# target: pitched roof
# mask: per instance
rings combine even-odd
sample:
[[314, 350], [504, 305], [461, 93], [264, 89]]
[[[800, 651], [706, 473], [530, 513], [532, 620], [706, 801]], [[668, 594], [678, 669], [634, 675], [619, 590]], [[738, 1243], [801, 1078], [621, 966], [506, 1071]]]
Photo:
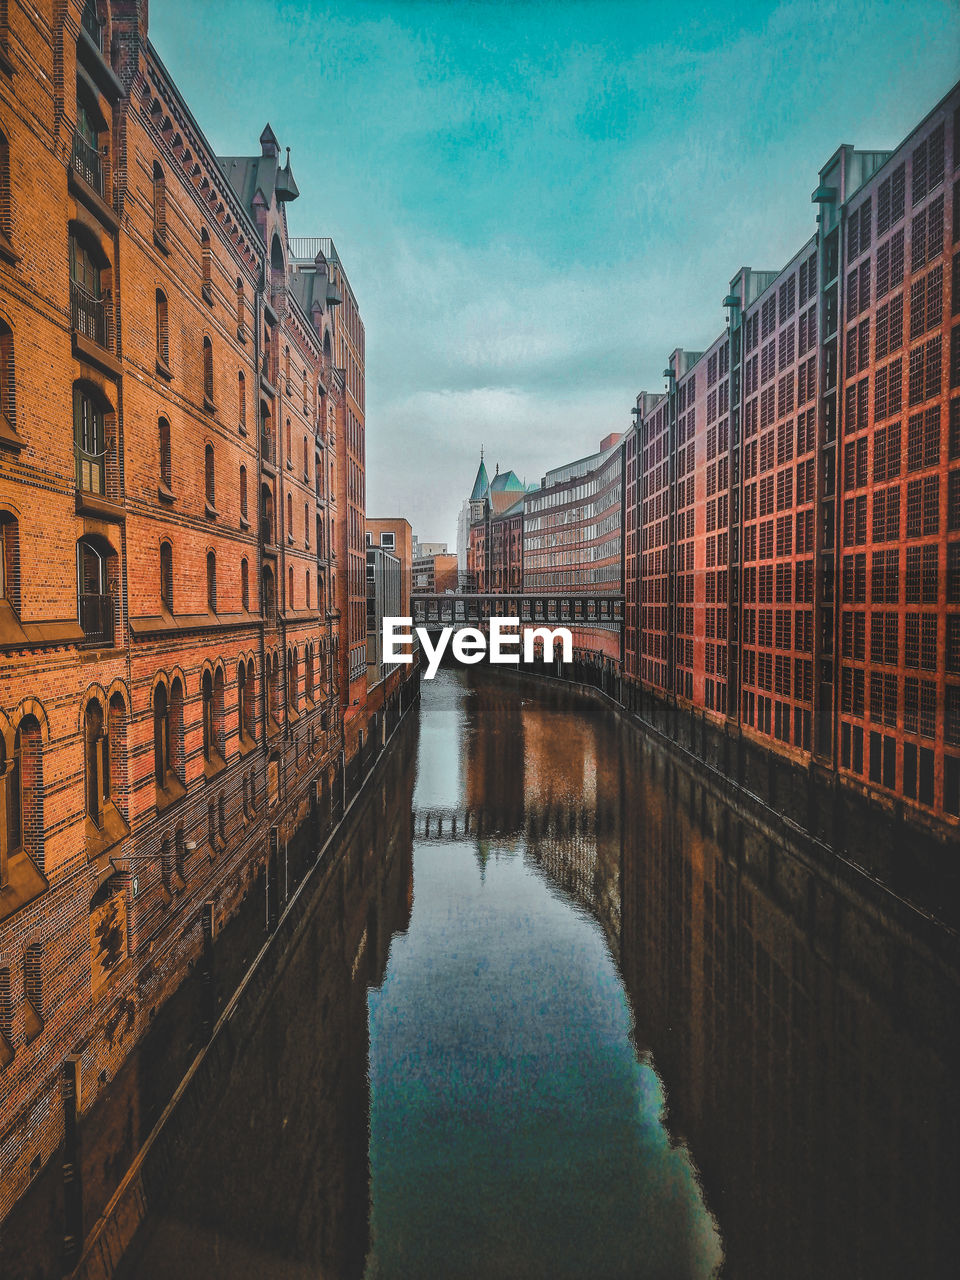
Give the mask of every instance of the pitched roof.
[[521, 493], [525, 491], [525, 487], [513, 470], [502, 473], [497, 472], [490, 486], [491, 492], [500, 492]]

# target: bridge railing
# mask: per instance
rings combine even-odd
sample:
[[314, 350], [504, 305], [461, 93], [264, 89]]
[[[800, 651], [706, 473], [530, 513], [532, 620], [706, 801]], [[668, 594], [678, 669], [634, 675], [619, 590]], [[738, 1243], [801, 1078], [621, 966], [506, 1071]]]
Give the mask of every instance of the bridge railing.
[[618, 594], [572, 595], [568, 594], [523, 594], [507, 595], [477, 594], [445, 595], [418, 595], [411, 600], [414, 625], [467, 626], [489, 621], [491, 617], [519, 618], [525, 624], [588, 625], [592, 623], [621, 624], [623, 620], [623, 596]]

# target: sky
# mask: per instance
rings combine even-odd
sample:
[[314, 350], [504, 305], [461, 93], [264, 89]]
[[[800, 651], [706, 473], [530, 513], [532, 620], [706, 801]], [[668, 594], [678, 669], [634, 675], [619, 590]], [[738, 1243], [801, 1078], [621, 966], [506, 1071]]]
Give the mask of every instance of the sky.
[[373, 516], [406, 516], [422, 540], [455, 542], [457, 510], [472, 486], [482, 444], [490, 474], [498, 464], [532, 483], [550, 469], [593, 452], [604, 434], [626, 430], [638, 391], [662, 391], [666, 359], [677, 346], [700, 351], [722, 332], [728, 283], [740, 267], [779, 269], [816, 229], [811, 195], [821, 167], [842, 142], [868, 150], [894, 148], [951, 87], [960, 73], [960, 7], [955, 0], [789, 0], [785, 3], [641, 3], [624, 0], [471, 0], [151, 0], [150, 36], [217, 154], [255, 154], [267, 120], [290, 153], [301, 197], [288, 208], [291, 235], [332, 235], [360, 306], [366, 332], [367, 511]]

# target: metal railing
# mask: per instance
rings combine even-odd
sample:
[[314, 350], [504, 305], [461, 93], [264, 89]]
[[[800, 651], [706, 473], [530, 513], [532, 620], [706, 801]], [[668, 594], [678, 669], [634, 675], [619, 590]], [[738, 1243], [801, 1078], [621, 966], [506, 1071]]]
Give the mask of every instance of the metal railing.
[[272, 466], [277, 466], [276, 452], [272, 435], [266, 432], [261, 431], [261, 452], [262, 460]]
[[114, 638], [114, 622], [113, 599], [111, 595], [83, 593], [79, 597], [79, 620], [87, 644], [112, 645]]
[[90, 294], [77, 282], [71, 281], [71, 314], [73, 328], [102, 347], [107, 347], [106, 307], [103, 300]]
[[103, 170], [102, 159], [97, 148], [81, 136], [80, 132], [75, 132], [72, 147], [72, 164], [74, 169], [87, 185], [94, 189], [99, 195], [103, 197]]

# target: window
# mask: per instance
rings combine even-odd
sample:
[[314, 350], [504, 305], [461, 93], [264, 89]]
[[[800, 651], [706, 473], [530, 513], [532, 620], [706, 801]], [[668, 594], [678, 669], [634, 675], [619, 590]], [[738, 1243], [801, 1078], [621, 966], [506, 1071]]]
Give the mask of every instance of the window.
[[0, 598], [16, 612], [20, 611], [19, 526], [16, 517], [6, 511], [0, 511]]
[[112, 548], [99, 538], [86, 537], [79, 540], [77, 544], [78, 618], [86, 644], [108, 646], [114, 643], [114, 610], [110, 579], [112, 563], [115, 559]]
[[23, 718], [14, 735], [13, 752], [4, 777], [6, 810], [3, 832], [5, 839], [5, 855], [9, 857], [22, 851], [27, 854], [39, 870], [43, 871], [43, 766], [40, 724], [34, 716], [28, 715]]
[[168, 317], [168, 306], [166, 297], [162, 290], [157, 289], [156, 294], [156, 357], [158, 364], [162, 366], [162, 371], [169, 372], [169, 340]]
[[239, 485], [240, 513], [243, 520], [247, 519], [248, 510], [247, 491], [247, 473], [245, 465], [241, 465], [239, 472]]
[[205, 336], [203, 340], [203, 383], [204, 407], [209, 411], [214, 408], [214, 376], [212, 344], [210, 338]]
[[202, 705], [203, 752], [205, 760], [209, 761], [213, 758], [216, 740], [213, 686], [213, 681], [210, 671], [205, 671], [202, 678]]
[[293, 568], [291, 565], [288, 572], [288, 592], [287, 609], [292, 612], [295, 608], [294, 587], [294, 573]]
[[263, 570], [263, 604], [264, 618], [268, 625], [275, 623], [277, 602], [276, 584], [273, 572], [267, 565]]
[[85, 338], [103, 347], [107, 346], [108, 340], [105, 307], [103, 297], [102, 271], [106, 263], [104, 256], [93, 238], [87, 232], [71, 231], [69, 242], [71, 294], [71, 320], [73, 328]]
[[160, 594], [162, 604], [169, 612], [173, 613], [173, 555], [172, 546], [169, 541], [163, 540], [160, 545]]
[[179, 679], [173, 679], [169, 692], [162, 681], [155, 687], [153, 700], [155, 777], [156, 788], [164, 795], [158, 795], [158, 803], [168, 802], [183, 793], [182, 781], [179, 776], [182, 766], [183, 693]]
[[216, 514], [215, 501], [215, 458], [213, 445], [209, 443], [205, 446], [204, 461], [205, 495], [207, 515]]
[[380, 536], [380, 546], [391, 551], [395, 549], [395, 534], [392, 532], [383, 532]]
[[215, 553], [212, 550], [207, 553], [206, 562], [207, 596], [207, 606], [210, 611], [216, 612], [217, 604], [216, 559]]
[[241, 605], [244, 611], [249, 611], [249, 575], [248, 562], [246, 558], [242, 558], [240, 564], [241, 598]]
[[306, 696], [312, 703], [315, 698], [315, 658], [312, 644], [307, 646], [305, 657], [305, 690]]
[[292, 712], [297, 713], [299, 701], [299, 678], [297, 650], [291, 647], [287, 655], [287, 692], [288, 706]]
[[287, 517], [287, 529], [286, 527], [287, 541], [293, 543], [293, 515], [292, 494], [288, 493], [287, 498], [287, 505], [286, 509]]
[[246, 435], [246, 399], [245, 376], [242, 370], [238, 374], [238, 428], [241, 435]]
[[153, 227], [155, 240], [159, 241], [161, 245], [165, 244], [167, 232], [166, 211], [166, 196], [165, 179], [162, 167], [155, 161], [153, 165]]
[[77, 124], [72, 145], [72, 167], [74, 173], [100, 196], [104, 196], [104, 178], [100, 144], [100, 135], [106, 131], [105, 123], [93, 99], [79, 81], [77, 87]]
[[10, 214], [10, 174], [9, 145], [6, 136], [0, 131], [0, 254], [8, 258], [16, 257], [11, 241], [12, 232]]
[[24, 992], [26, 1003], [24, 1022], [25, 1038], [29, 1042], [36, 1038], [43, 1027], [43, 956], [41, 943], [33, 943], [24, 950]]
[[160, 482], [162, 486], [166, 491], [168, 496], [172, 497], [171, 487], [172, 479], [172, 457], [170, 423], [165, 417], [160, 417], [158, 421], [158, 439]]
[[311, 607], [311, 579], [310, 570], [305, 570], [305, 607], [309, 610]]
[[212, 287], [212, 251], [210, 237], [206, 228], [201, 228], [201, 254], [202, 288], [203, 297], [209, 302], [213, 302]]
[[78, 489], [97, 495], [104, 495], [106, 491], [106, 453], [103, 409], [87, 388], [79, 384], [74, 386], [74, 416], [76, 471], [76, 482]]
[[245, 328], [245, 298], [242, 278], [238, 277], [236, 281], [236, 309], [237, 331], [238, 337], [243, 337]]
[[110, 765], [109, 736], [104, 720], [103, 709], [96, 700], [91, 700], [85, 709], [84, 726], [86, 780], [86, 815], [99, 828], [103, 827], [104, 809], [110, 797]]
[[14, 351], [12, 328], [0, 318], [0, 445], [17, 450], [23, 445], [16, 431], [16, 412]]
[[238, 701], [238, 731], [241, 741], [252, 740], [255, 736], [254, 727], [253, 665], [252, 660], [247, 666], [241, 661], [238, 666], [237, 675]]

